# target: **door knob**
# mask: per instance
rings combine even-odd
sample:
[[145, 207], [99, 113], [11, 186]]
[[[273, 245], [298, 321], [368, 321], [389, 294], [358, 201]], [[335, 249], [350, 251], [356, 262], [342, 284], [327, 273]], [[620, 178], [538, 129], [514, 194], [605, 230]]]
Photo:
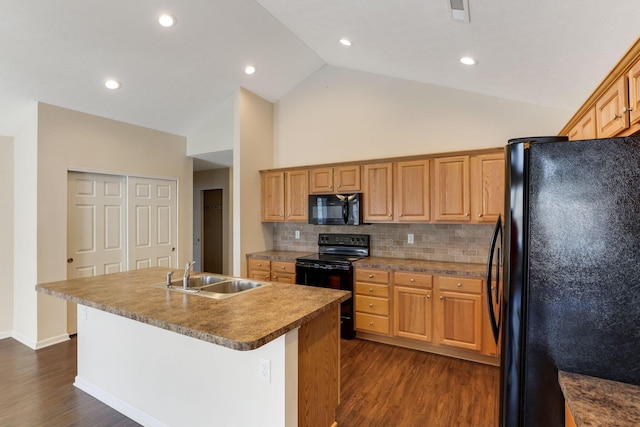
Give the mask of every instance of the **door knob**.
[[67, 261], [67, 263], [73, 263], [74, 261], [74, 259], [72, 258], [68, 258]]

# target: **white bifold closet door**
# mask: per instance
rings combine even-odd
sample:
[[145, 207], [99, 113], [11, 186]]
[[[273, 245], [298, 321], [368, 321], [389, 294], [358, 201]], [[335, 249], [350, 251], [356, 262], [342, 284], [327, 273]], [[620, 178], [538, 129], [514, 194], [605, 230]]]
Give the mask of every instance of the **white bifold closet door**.
[[[67, 278], [85, 277], [155, 266], [176, 268], [177, 260], [176, 246], [177, 238], [177, 188], [176, 181], [78, 172], [68, 172], [67, 251]], [[70, 334], [76, 333], [76, 304], [68, 303], [68, 330]]]
[[158, 266], [173, 268], [177, 266], [176, 248], [177, 230], [176, 214], [177, 206], [176, 198], [177, 190], [176, 181], [142, 178], [128, 177], [128, 185], [129, 265], [129, 269], [137, 269]]

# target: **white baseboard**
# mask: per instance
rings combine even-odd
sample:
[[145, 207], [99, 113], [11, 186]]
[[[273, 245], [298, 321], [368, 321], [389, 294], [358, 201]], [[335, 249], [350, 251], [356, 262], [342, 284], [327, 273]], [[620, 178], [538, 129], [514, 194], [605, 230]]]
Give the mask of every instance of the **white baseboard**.
[[68, 341], [70, 338], [68, 334], [63, 334], [43, 340], [37, 342], [22, 334], [13, 330], [9, 336], [12, 337], [18, 341], [34, 350], [36, 350], [63, 342]]
[[59, 336], [49, 338], [45, 340], [38, 341], [36, 344], [36, 349], [40, 349], [43, 348], [63, 342], [67, 341], [70, 339], [69, 334], [64, 333], [66, 334], [57, 335]]
[[14, 339], [27, 346], [34, 350], [37, 349], [37, 343], [33, 340], [26, 336], [18, 332], [14, 331], [12, 331], [12, 335], [11, 335]]
[[0, 331], [0, 339], [3, 339], [12, 337], [13, 331]]
[[115, 396], [108, 392], [77, 376], [75, 376], [74, 386], [90, 395], [138, 423], [144, 426], [159, 427], [169, 427], [168, 425], [162, 422]]

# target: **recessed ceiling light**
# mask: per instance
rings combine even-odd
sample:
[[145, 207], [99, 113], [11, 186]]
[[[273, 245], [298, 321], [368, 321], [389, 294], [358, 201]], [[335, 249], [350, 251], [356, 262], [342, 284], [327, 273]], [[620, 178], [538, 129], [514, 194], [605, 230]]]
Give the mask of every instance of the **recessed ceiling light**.
[[461, 63], [467, 65], [472, 65], [476, 64], [476, 60], [470, 57], [463, 57], [459, 59]]
[[341, 38], [339, 41], [343, 46], [347, 46], [348, 47], [352, 46], [352, 42], [349, 40], [345, 38]]
[[105, 81], [105, 87], [111, 90], [115, 90], [120, 88], [122, 86], [121, 82], [120, 82], [116, 80], [110, 79]]
[[170, 14], [164, 14], [159, 17], [158, 21], [161, 26], [167, 28], [173, 27], [176, 23], [177, 21], [176, 17]]
[[245, 74], [250, 75], [254, 74], [256, 70], [256, 68], [254, 66], [250, 65], [245, 68]]

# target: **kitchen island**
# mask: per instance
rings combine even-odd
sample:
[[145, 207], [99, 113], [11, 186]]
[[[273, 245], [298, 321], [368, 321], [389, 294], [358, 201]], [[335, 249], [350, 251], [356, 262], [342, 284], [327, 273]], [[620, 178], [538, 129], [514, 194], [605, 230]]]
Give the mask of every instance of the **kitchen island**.
[[36, 287], [37, 291], [78, 303], [78, 370], [75, 385], [133, 419], [145, 425], [293, 426], [298, 425], [332, 426], [339, 395], [339, 304], [350, 297], [349, 292], [275, 283], [224, 299], [213, 299], [150, 286], [164, 281], [170, 269], [155, 267], [141, 270], [41, 284]]

